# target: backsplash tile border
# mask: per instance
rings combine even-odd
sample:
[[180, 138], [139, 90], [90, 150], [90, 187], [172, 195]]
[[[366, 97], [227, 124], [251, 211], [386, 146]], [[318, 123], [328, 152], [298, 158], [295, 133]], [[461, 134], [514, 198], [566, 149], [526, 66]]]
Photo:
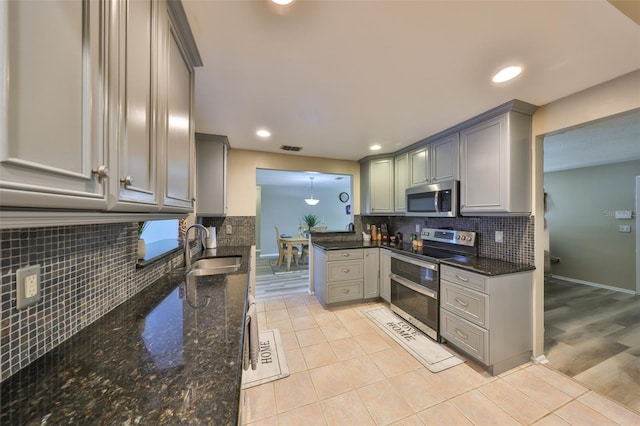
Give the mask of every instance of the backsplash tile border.
[[[0, 382], [37, 359], [145, 288], [166, 273], [182, 265], [183, 260], [181, 252], [141, 269], [136, 269], [137, 257], [137, 222], [2, 230], [0, 241]], [[35, 264], [41, 264], [41, 300], [36, 304], [20, 311], [16, 309], [16, 269]]]

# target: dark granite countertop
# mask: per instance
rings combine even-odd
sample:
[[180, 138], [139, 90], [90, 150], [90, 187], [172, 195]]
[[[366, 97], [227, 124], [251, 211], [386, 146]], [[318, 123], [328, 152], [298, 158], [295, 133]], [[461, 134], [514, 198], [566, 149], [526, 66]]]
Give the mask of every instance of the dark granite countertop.
[[[500, 260], [483, 257], [452, 254], [450, 258], [445, 258], [439, 259], [440, 263], [460, 268], [484, 275], [491, 276], [502, 275], [527, 271], [536, 269], [531, 265], [521, 264]], [[378, 241], [370, 242], [365, 242], [361, 240], [357, 241], [313, 242], [315, 246], [326, 251], [331, 250], [352, 249], [376, 247], [389, 249], [395, 252], [418, 258], [425, 257], [421, 255], [422, 249], [412, 249], [410, 244], [395, 245]]]
[[451, 259], [443, 259], [439, 262], [443, 264], [463, 269], [484, 275], [491, 276], [495, 276], [535, 270], [534, 266], [509, 262], [500, 260], [482, 257], [459, 256]]
[[185, 269], [172, 271], [132, 298], [2, 383], [0, 424], [144, 424], [235, 425], [237, 421], [242, 375], [242, 345], [246, 297], [248, 289], [248, 265], [251, 247], [226, 247], [216, 249], [216, 256], [242, 255], [242, 265], [238, 272], [228, 274], [185, 278]]

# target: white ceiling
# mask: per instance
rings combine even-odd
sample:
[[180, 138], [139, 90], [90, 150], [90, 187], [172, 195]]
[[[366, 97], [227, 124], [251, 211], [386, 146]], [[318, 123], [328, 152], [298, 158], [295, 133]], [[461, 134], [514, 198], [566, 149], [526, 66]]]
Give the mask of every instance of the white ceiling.
[[351, 178], [350, 175], [331, 174], [312, 172], [302, 172], [265, 169], [256, 169], [256, 184], [260, 186], [280, 186], [285, 185], [288, 187], [305, 187], [310, 188], [311, 184], [310, 177], [314, 177], [313, 182], [314, 188], [327, 187], [334, 187], [336, 182]]
[[[540, 106], [640, 68], [640, 27], [604, 0], [586, 1], [360, 1], [298, 0], [287, 8], [278, 8], [266, 0], [250, 1], [182, 0], [205, 66], [196, 70], [196, 131], [227, 135], [232, 148], [279, 152], [280, 144], [302, 146], [302, 152], [290, 154], [356, 160], [370, 154], [369, 145], [377, 143], [383, 146], [382, 152], [392, 152], [515, 98]], [[520, 78], [500, 86], [490, 82], [491, 75], [503, 66], [516, 63], [526, 67]], [[273, 133], [268, 140], [260, 140], [254, 132], [264, 126]]]
[[636, 160], [640, 160], [640, 109], [631, 112], [585, 124], [584, 126], [544, 137], [544, 172], [549, 172], [621, 162]]

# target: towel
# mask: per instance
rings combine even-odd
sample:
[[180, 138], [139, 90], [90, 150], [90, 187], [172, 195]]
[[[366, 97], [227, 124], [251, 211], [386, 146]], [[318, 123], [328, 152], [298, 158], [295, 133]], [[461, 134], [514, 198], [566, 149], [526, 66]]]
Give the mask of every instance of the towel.
[[257, 310], [254, 297], [251, 295], [248, 296], [248, 307], [246, 315], [243, 351], [243, 369], [248, 370], [250, 364], [253, 371], [256, 370], [260, 351], [259, 344], [259, 335], [257, 317]]

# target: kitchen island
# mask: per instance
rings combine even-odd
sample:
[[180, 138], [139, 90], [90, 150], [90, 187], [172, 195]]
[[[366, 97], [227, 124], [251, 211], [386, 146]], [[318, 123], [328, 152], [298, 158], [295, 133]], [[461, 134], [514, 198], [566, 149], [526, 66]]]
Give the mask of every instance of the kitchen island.
[[237, 423], [241, 388], [242, 366], [242, 347], [247, 294], [249, 281], [250, 247], [226, 247], [216, 249], [216, 256], [243, 256], [240, 269], [233, 273], [185, 278], [186, 269], [174, 270], [37, 360], [2, 383], [0, 424], [184, 424], [231, 425]]

